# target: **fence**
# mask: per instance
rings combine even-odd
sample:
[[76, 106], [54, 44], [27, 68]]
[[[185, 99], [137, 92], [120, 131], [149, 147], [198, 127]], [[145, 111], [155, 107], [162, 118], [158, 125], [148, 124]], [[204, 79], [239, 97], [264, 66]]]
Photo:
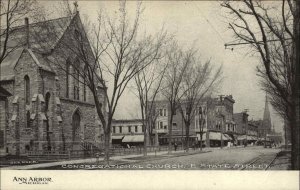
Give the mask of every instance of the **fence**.
[[[104, 149], [91, 149], [89, 150], [79, 150], [59, 151], [29, 151], [28, 150], [27, 155], [29, 158], [33, 158], [41, 160], [60, 160], [65, 159], [80, 158], [84, 158], [95, 157], [96, 153], [100, 153], [100, 156], [104, 156]], [[143, 154], [144, 150], [144, 147], [140, 146], [142, 147], [121, 148], [111, 148], [110, 151], [110, 156], [130, 155], [137, 154]], [[168, 146], [147, 146], [147, 152], [155, 152], [168, 151]], [[178, 147], [179, 151], [180, 147]]]
[[[111, 155], [123, 155], [138, 154], [142, 154], [144, 151], [144, 147], [142, 146], [138, 147], [124, 148], [111, 148], [110, 151]], [[168, 149], [168, 147], [166, 146], [147, 146], [147, 152], [154, 152], [167, 151]]]

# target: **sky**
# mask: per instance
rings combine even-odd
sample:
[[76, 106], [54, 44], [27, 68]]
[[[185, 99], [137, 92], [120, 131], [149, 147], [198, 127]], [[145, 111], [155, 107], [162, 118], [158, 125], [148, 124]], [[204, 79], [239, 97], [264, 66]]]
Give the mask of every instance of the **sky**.
[[[249, 54], [249, 48], [244, 46], [237, 46], [233, 49], [225, 49], [224, 44], [233, 41], [232, 31], [229, 30], [225, 12], [220, 6], [218, 1], [146, 1], [141, 4], [145, 9], [142, 15], [140, 31], [149, 34], [154, 33], [163, 26], [168, 30], [168, 33], [173, 34], [180, 44], [184, 47], [194, 46], [199, 49], [199, 52], [204, 61], [209, 59], [217, 65], [223, 64], [223, 76], [222, 85], [216, 94], [228, 95], [232, 95], [235, 101], [234, 108], [234, 114], [248, 109], [249, 119], [262, 119], [264, 110], [265, 100], [265, 93], [260, 89], [259, 82], [259, 78], [256, 74], [255, 68], [260, 62], [258, 55]], [[91, 22], [96, 22], [98, 12], [101, 10], [109, 15], [118, 10], [119, 1], [79, 1], [78, 6], [81, 16], [87, 16]], [[131, 90], [126, 90], [124, 94], [121, 98], [115, 116], [116, 119], [127, 119], [139, 117], [139, 104], [138, 100]], [[271, 119], [276, 131], [282, 131], [283, 122], [276, 114], [270, 105]], [[129, 11], [133, 14], [136, 7], [136, 2], [130, 1], [126, 3]], [[56, 3], [45, 2], [44, 5], [51, 6]]]

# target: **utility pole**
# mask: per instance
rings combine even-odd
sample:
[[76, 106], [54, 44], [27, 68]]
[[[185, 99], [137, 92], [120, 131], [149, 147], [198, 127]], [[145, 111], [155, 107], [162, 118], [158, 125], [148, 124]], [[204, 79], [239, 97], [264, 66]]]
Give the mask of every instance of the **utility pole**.
[[224, 107], [223, 101], [223, 97], [226, 95], [219, 95], [220, 99], [221, 111], [219, 109], [219, 117], [220, 115], [222, 119], [221, 122], [222, 120], [221, 125], [221, 149], [223, 148], [224, 144], [223, 135], [224, 131], [223, 131], [225, 120], [225, 116], [223, 112], [223, 105]]
[[248, 116], [247, 111], [248, 113], [249, 109], [244, 109], [245, 116], [246, 128], [245, 135], [246, 139], [245, 137], [246, 141], [246, 146], [248, 143], [248, 138], [247, 140], [248, 134]]

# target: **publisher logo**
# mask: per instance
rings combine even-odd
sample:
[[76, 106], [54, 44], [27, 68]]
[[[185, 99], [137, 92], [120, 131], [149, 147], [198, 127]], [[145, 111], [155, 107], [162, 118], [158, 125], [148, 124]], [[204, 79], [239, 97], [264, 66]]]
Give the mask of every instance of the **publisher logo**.
[[53, 182], [52, 178], [48, 177], [14, 177], [13, 180], [13, 182], [21, 184], [33, 184], [37, 185], [35, 184], [45, 185]]

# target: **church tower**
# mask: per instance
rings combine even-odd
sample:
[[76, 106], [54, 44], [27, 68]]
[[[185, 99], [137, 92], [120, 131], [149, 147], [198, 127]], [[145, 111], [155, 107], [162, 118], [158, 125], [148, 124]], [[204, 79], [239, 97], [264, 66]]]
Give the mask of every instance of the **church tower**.
[[268, 97], [266, 94], [265, 105], [264, 113], [263, 117], [262, 130], [264, 130], [264, 133], [265, 135], [270, 134], [272, 127], [270, 113], [268, 102]]

